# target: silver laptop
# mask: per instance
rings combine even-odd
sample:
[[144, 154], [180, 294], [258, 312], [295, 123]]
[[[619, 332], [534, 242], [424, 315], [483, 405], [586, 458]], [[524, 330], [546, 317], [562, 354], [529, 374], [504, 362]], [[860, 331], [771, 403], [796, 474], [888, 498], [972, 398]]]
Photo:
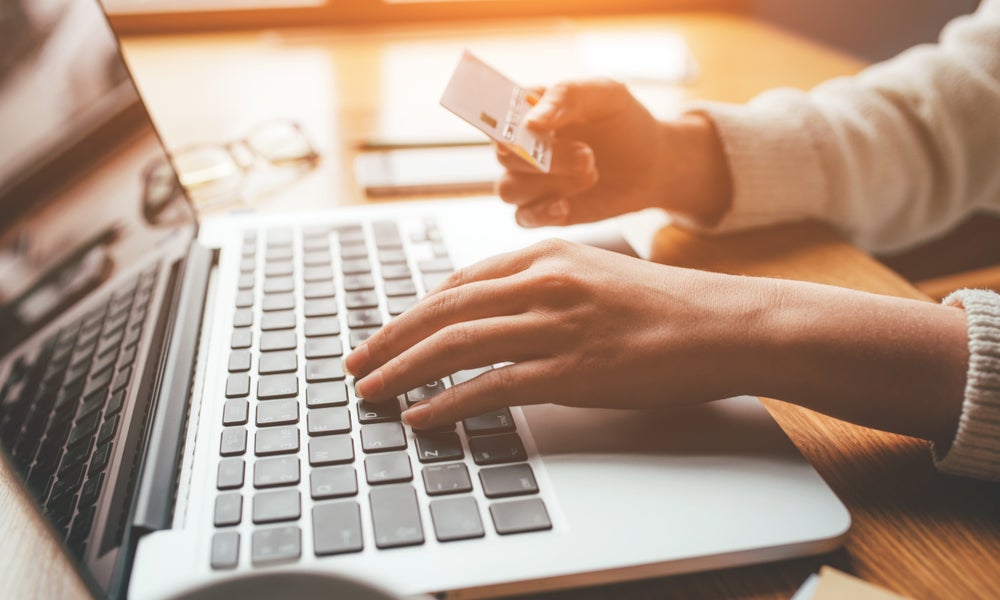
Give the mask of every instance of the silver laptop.
[[392, 406], [359, 403], [340, 365], [343, 356], [454, 268], [538, 237], [515, 228], [508, 210], [494, 199], [355, 207], [305, 215], [224, 217], [198, 224], [182, 192], [96, 1], [3, 2], [0, 42], [0, 357], [0, 428], [5, 454], [96, 594], [152, 598], [176, 595], [210, 582], [268, 569], [325, 571], [371, 582], [398, 594], [441, 593], [464, 597], [486, 596], [718, 568], [829, 551], [839, 544], [849, 528], [850, 515], [754, 398], [739, 397], [690, 408], [655, 411], [588, 410], [546, 406], [498, 411], [434, 431], [414, 432], [399, 422], [401, 407], [481, 374], [467, 370], [411, 391]]

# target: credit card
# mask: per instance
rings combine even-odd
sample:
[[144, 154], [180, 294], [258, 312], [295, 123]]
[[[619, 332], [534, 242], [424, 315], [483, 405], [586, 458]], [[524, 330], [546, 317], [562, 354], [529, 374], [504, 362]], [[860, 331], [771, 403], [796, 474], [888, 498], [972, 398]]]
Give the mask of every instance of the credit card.
[[465, 50], [439, 102], [442, 106], [482, 131], [491, 138], [543, 172], [549, 173], [552, 154], [552, 139], [550, 134], [529, 129], [524, 125], [524, 116], [538, 100], [538, 94], [518, 85]]

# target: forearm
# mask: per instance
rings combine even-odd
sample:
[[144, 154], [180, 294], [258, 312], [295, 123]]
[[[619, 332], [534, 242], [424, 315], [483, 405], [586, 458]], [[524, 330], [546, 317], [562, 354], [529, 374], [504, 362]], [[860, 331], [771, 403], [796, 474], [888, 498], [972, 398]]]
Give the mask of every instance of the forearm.
[[753, 358], [759, 371], [756, 393], [788, 401], [857, 424], [949, 444], [954, 435], [962, 405], [968, 361], [968, 345], [964, 313], [957, 308], [806, 283], [772, 281], [776, 309], [760, 324], [761, 345], [766, 349]]

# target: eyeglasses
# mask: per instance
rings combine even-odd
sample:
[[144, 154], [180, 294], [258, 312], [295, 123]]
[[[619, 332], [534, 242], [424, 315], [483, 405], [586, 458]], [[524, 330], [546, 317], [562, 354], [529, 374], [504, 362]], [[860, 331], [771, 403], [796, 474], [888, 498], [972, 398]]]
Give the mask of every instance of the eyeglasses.
[[207, 144], [188, 147], [175, 152], [172, 157], [172, 162], [181, 183], [195, 207], [201, 210], [240, 200], [247, 201], [244, 185], [247, 173], [264, 167], [293, 168], [300, 173], [312, 169], [319, 162], [320, 156], [299, 124], [293, 121], [277, 120], [264, 123], [254, 128], [242, 139], [222, 144]]

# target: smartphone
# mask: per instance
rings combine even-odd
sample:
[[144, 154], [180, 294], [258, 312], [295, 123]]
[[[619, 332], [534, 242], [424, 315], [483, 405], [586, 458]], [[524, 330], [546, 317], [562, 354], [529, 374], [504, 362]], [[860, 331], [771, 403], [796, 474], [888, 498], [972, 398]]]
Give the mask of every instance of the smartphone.
[[437, 193], [473, 193], [492, 192], [495, 181], [503, 174], [504, 169], [497, 161], [493, 147], [487, 144], [472, 145], [372, 150], [361, 153], [355, 160], [355, 175], [359, 184], [369, 196], [380, 196]]

